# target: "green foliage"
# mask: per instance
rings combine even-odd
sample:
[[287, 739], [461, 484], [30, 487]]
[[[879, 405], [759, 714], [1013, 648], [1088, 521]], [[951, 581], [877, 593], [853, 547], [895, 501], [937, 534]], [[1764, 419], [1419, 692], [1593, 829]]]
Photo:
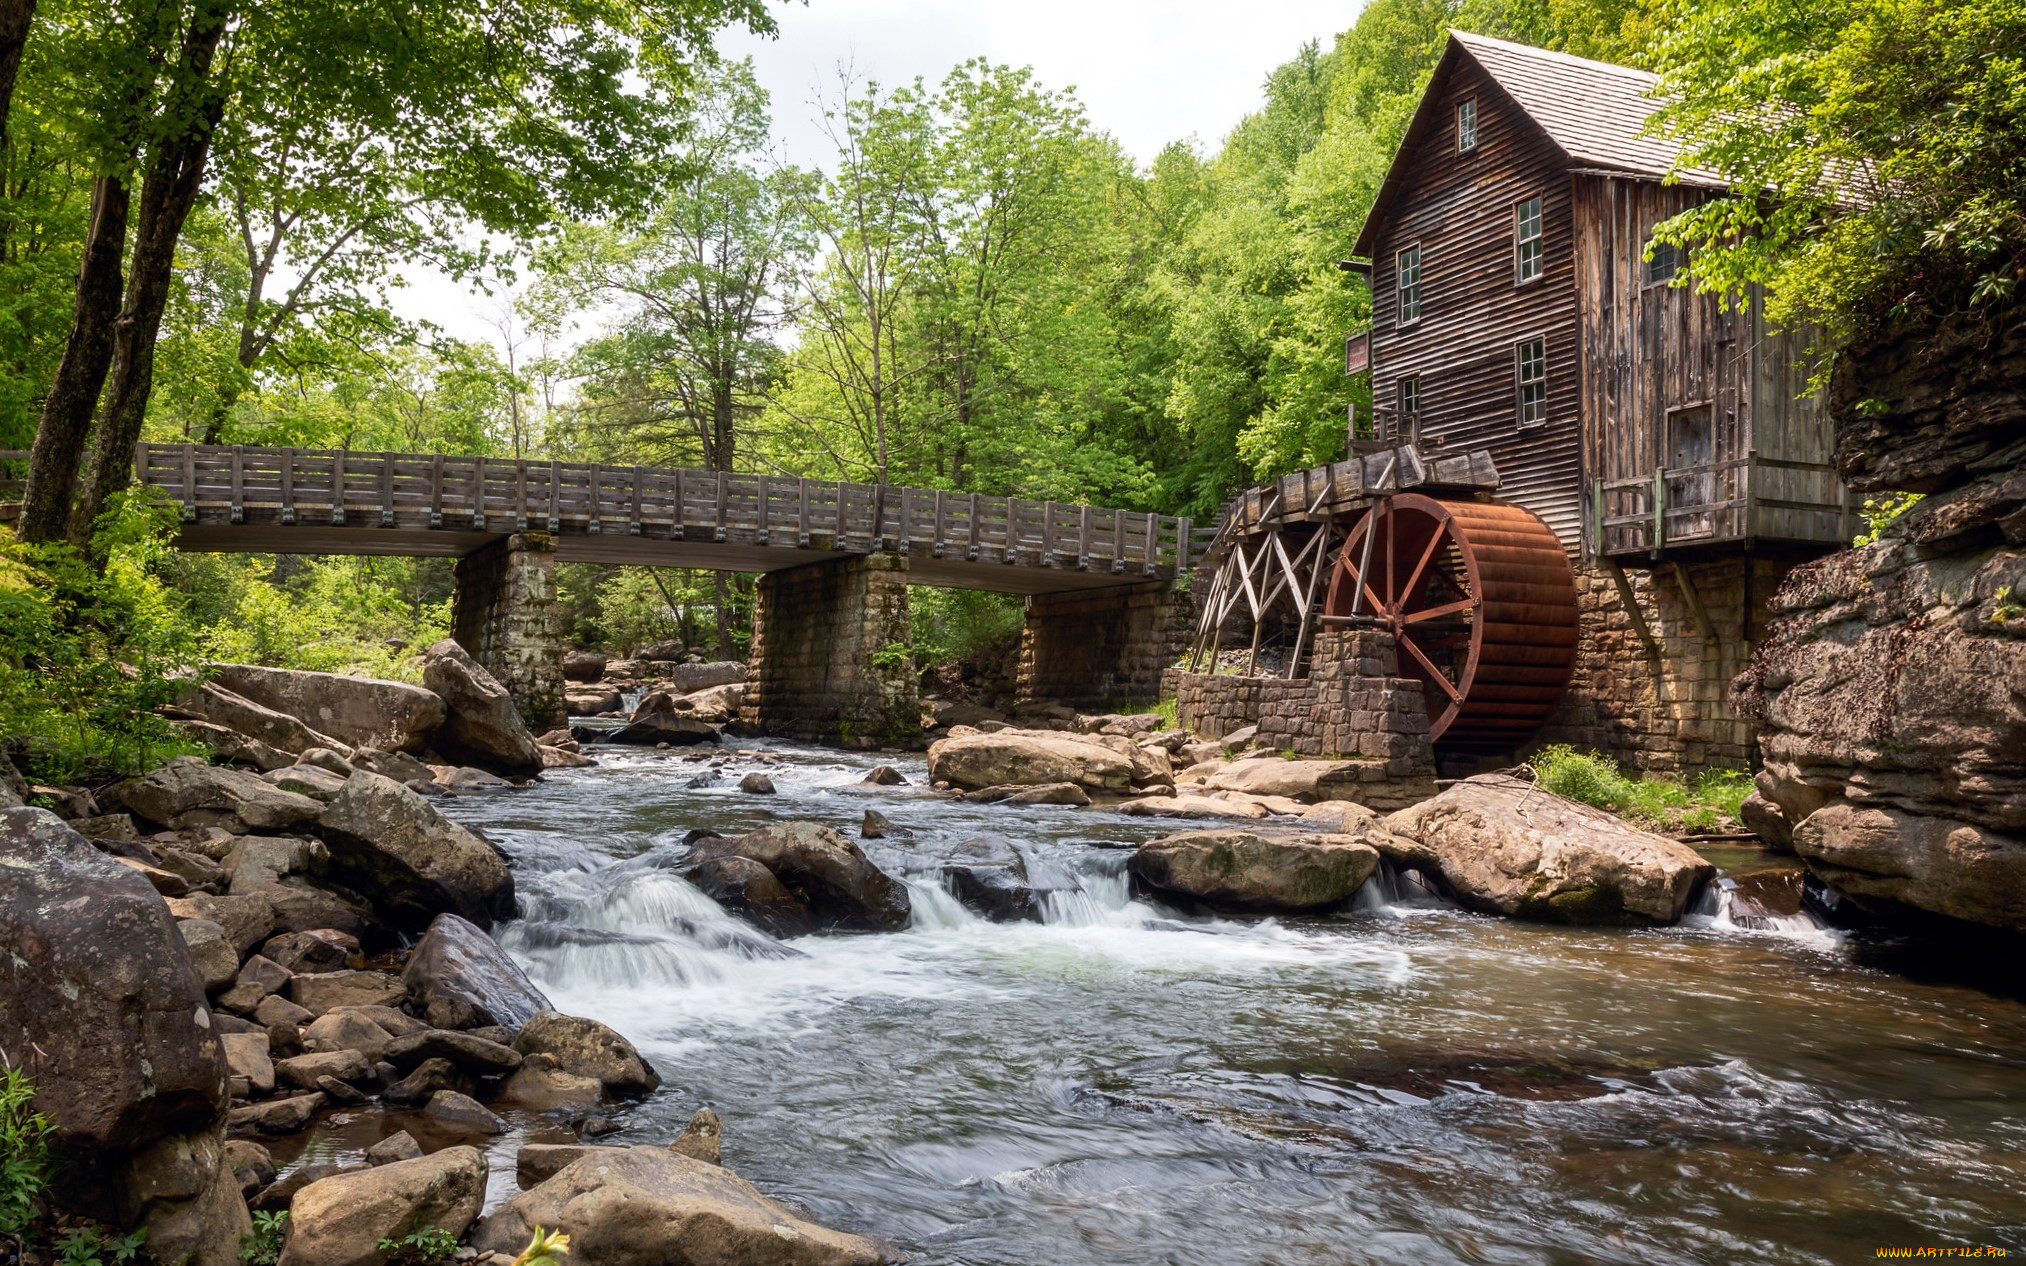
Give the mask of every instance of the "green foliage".
[[1687, 143], [1687, 164], [1716, 171], [1729, 182], [1729, 192], [1668, 221], [1656, 237], [1690, 247], [1690, 275], [1700, 288], [1731, 297], [1763, 284], [1774, 320], [1817, 327], [1826, 349], [1901, 313], [1930, 314], [2011, 301], [2026, 257], [2026, 25], [2015, 0], [1664, 0], [1653, 56], [1671, 102], [1662, 115], [1663, 128]]
[[1924, 498], [1922, 493], [1892, 492], [1879, 497], [1868, 497], [1863, 501], [1861, 512], [1865, 521], [1865, 530], [1853, 538], [1852, 545], [1860, 548], [1877, 542], [1888, 527]]
[[1739, 771], [1715, 769], [1700, 771], [1692, 785], [1648, 775], [1636, 778], [1627, 775], [1614, 761], [1595, 752], [1580, 752], [1566, 745], [1550, 745], [1533, 756], [1531, 763], [1540, 786], [1556, 794], [1608, 811], [1651, 829], [1696, 833], [1712, 831], [1736, 823], [1741, 804], [1754, 788], [1750, 776]]
[[918, 587], [909, 591], [915, 662], [923, 667], [954, 663], [976, 663], [987, 657], [1003, 657], [1018, 638], [1024, 619], [1023, 601], [1016, 595], [994, 594], [982, 591]]
[[873, 667], [883, 672], [892, 672], [906, 667], [913, 661], [913, 652], [911, 646], [901, 642], [888, 643], [872, 652], [871, 661]]
[[443, 1228], [433, 1225], [428, 1225], [400, 1239], [383, 1238], [377, 1244], [378, 1251], [386, 1255], [389, 1266], [438, 1266], [453, 1259], [458, 1249], [457, 1238]]
[[71, 1231], [54, 1244], [60, 1266], [114, 1266], [135, 1261], [141, 1255], [146, 1235], [145, 1227], [117, 1236], [94, 1223]]
[[549, 1231], [537, 1226], [528, 1245], [513, 1261], [512, 1266], [560, 1266], [558, 1259], [569, 1253], [569, 1235], [559, 1231]]
[[240, 1238], [240, 1260], [248, 1266], [275, 1266], [286, 1238], [289, 1214], [287, 1210], [252, 1213], [252, 1231]]
[[174, 520], [174, 509], [150, 497], [129, 496], [105, 518], [94, 546], [106, 556], [103, 572], [66, 544], [24, 546], [0, 530], [0, 732], [22, 772], [38, 782], [62, 783], [136, 772], [173, 755], [190, 750], [153, 711], [185, 688], [173, 677], [192, 663], [196, 648], [156, 570]]
[[41, 1201], [48, 1184], [48, 1137], [54, 1128], [48, 1120], [31, 1108], [34, 1091], [32, 1080], [20, 1069], [10, 1065], [0, 1069], [0, 1240], [18, 1240], [41, 1212]]

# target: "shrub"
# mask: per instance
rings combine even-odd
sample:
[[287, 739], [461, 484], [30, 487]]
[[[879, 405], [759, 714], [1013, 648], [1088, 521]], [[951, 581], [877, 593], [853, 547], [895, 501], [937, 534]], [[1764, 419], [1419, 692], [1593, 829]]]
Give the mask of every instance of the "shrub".
[[458, 1247], [456, 1238], [443, 1228], [433, 1225], [427, 1225], [401, 1239], [381, 1239], [377, 1246], [381, 1253], [386, 1254], [389, 1266], [438, 1266], [455, 1258]]
[[240, 1260], [248, 1266], [275, 1266], [284, 1243], [289, 1215], [287, 1210], [269, 1212], [257, 1212], [252, 1215], [252, 1231], [240, 1238]]
[[1540, 786], [1566, 798], [1597, 807], [1652, 829], [1700, 833], [1717, 830], [1736, 822], [1740, 806], [1753, 787], [1750, 776], [1736, 770], [1702, 770], [1692, 785], [1650, 775], [1636, 778], [1628, 776], [1616, 762], [1593, 751], [1581, 752], [1565, 744], [1544, 747], [1530, 762]]
[[47, 1138], [53, 1128], [46, 1118], [29, 1107], [35, 1091], [31, 1079], [18, 1068], [7, 1067], [0, 1074], [0, 1241], [18, 1241], [40, 1212], [42, 1196], [47, 1186], [48, 1156]]

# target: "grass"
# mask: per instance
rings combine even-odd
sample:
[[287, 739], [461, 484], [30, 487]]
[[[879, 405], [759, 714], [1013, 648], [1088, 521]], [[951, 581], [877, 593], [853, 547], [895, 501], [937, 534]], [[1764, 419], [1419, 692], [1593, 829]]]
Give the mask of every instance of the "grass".
[[1540, 785], [1557, 794], [1604, 810], [1651, 829], [1681, 833], [1703, 833], [1737, 828], [1740, 806], [1753, 789], [1752, 777], [1740, 771], [1716, 769], [1701, 771], [1690, 783], [1652, 776], [1631, 777], [1613, 760], [1593, 751], [1581, 752], [1564, 744], [1543, 748], [1531, 761]]

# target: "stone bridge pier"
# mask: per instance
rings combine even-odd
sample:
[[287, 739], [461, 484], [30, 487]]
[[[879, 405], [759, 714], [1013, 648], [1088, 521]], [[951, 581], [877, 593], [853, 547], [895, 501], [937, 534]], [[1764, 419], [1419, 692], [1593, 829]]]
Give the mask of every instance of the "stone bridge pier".
[[1194, 608], [1188, 591], [1170, 581], [1154, 581], [1134, 585], [1033, 595], [1028, 601], [1020, 648], [1016, 693], [1023, 700], [1055, 700], [1072, 707], [1095, 711], [1120, 704], [1147, 705], [1162, 697], [1163, 674], [1188, 647], [1193, 627]]
[[562, 663], [564, 651], [557, 598], [555, 538], [546, 532], [522, 532], [495, 539], [456, 560], [452, 637], [510, 691], [527, 726], [537, 735], [567, 724]]
[[787, 736], [859, 747], [918, 741], [921, 732], [917, 668], [914, 661], [908, 596], [909, 560], [903, 553], [854, 554], [764, 574], [758, 582], [753, 634], [740, 721], [746, 727]]

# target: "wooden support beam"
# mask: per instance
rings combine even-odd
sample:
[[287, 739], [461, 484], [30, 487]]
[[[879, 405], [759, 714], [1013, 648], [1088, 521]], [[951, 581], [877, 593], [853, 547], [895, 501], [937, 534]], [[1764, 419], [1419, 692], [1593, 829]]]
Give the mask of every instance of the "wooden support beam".
[[1715, 641], [1717, 636], [1700, 596], [1686, 568], [1679, 561], [1672, 561], [1669, 566], [1683, 599], [1704, 640]]
[[1612, 581], [1635, 634], [1641, 643], [1648, 659], [1658, 661], [1659, 649], [1648, 627], [1622, 566], [1615, 560], [1606, 558], [1603, 564]]

